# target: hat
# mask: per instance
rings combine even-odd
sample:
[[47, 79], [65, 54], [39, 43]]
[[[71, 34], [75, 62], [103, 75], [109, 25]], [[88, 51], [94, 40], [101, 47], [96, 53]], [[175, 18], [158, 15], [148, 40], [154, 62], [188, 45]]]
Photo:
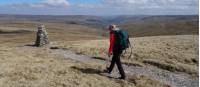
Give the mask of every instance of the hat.
[[109, 29], [115, 29], [117, 26], [118, 25], [112, 24], [110, 26], [109, 24]]

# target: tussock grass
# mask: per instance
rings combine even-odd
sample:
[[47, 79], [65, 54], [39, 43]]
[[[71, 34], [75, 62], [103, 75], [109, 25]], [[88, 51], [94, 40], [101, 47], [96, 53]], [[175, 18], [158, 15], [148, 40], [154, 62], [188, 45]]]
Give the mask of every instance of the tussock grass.
[[197, 70], [198, 66], [196, 66], [184, 64], [178, 62], [176, 63], [177, 62], [166, 63], [165, 61], [150, 59], [146, 59], [148, 60], [143, 60], [143, 64], [144, 63], [156, 66], [157, 67], [170, 71], [175, 72], [184, 72], [189, 74], [193, 76], [199, 75], [198, 74], [198, 68]]
[[0, 61], [0, 70], [1, 68], [0, 75], [0, 86], [4, 87], [8, 86], [13, 86], [17, 87], [22, 86], [28, 87], [26, 86], [35, 87], [88, 87], [113, 87], [111, 86], [120, 87], [168, 87], [164, 85], [166, 84], [161, 83], [158, 81], [152, 80], [146, 77], [136, 76], [137, 77], [132, 77], [129, 79], [125, 81], [116, 79], [109, 78], [105, 76], [100, 75], [100, 74], [105, 67], [105, 66], [100, 65], [93, 63], [87, 64], [83, 64], [79, 62], [74, 62], [70, 60], [62, 59], [62, 57], [58, 55], [53, 55], [51, 50], [47, 48], [32, 48], [30, 49], [26, 47], [22, 47], [17, 48], [13, 47], [1, 47], [0, 54], [1, 54]]
[[129, 80], [136, 84], [136, 87], [172, 87], [172, 86], [165, 84], [161, 83], [158, 81], [153, 80], [144, 76], [132, 76]]
[[[130, 82], [125, 82], [119, 83], [114, 79], [110, 79], [104, 76], [99, 76], [97, 72], [92, 72], [91, 69], [96, 70], [102, 70], [98, 66], [94, 64], [95, 65], [88, 64], [90, 65], [75, 62], [68, 60], [62, 59], [62, 57], [61, 56], [50, 54], [53, 52], [47, 48], [32, 48], [30, 49], [26, 47], [24, 48], [17, 48], [1, 47], [0, 54], [1, 55], [0, 60], [0, 86], [3, 87], [8, 87], [12, 86], [19, 87], [23, 86], [26, 87], [103, 87], [101, 86], [108, 87], [114, 86], [117, 87], [123, 87], [121, 86], [130, 87], [134, 87], [134, 84]], [[73, 69], [72, 67], [76, 67], [78, 69]]]
[[[193, 76], [198, 76], [198, 49], [198, 35], [179, 35], [175, 36], [164, 36], [144, 37], [131, 39], [131, 42], [133, 46], [133, 56], [130, 58], [128, 58], [130, 51], [130, 49], [127, 50], [127, 54], [123, 57], [122, 58], [122, 62], [126, 64], [134, 65], [139, 66], [145, 66], [146, 64], [156, 66], [160, 68], [174, 72], [182, 72], [187, 73]], [[84, 40], [80, 41], [75, 41], [70, 44], [65, 43], [65, 48], [67, 48], [73, 50], [79, 54], [83, 54], [93, 56], [91, 57], [96, 57], [107, 60], [111, 59], [107, 57], [109, 42], [108, 40]]]
[[[129, 81], [121, 81], [107, 78], [107, 77], [98, 75], [98, 72], [105, 68], [105, 66], [95, 64], [85, 64], [74, 62], [71, 60], [64, 60], [61, 56], [50, 54], [53, 53], [49, 48], [37, 48], [25, 46], [25, 45], [32, 44], [35, 39], [35, 33], [29, 33], [31, 34], [1, 35], [0, 36], [0, 87], [8, 87], [12, 86], [21, 87], [58, 87], [56, 86], [65, 87], [103, 87], [157, 87], [169, 87], [166, 85], [158, 82], [146, 77], [142, 76], [138, 76], [134, 77]], [[157, 37], [135, 38], [130, 40], [134, 48], [132, 58], [123, 57], [122, 60], [123, 63], [132, 65], [141, 66], [151, 65], [159, 67], [163, 69], [169, 70], [174, 72], [177, 71], [187, 73], [196, 76], [198, 71], [198, 35], [186, 35], [182, 36], [167, 36], [163, 37], [159, 36]], [[79, 54], [83, 54], [102, 59], [107, 60], [111, 60], [107, 56], [107, 51], [109, 43], [108, 40], [93, 40], [96, 39], [104, 39], [104, 37], [99, 36], [99, 31], [91, 31], [91, 29], [87, 27], [78, 25], [71, 25], [51, 23], [45, 23], [51, 41], [56, 41], [60, 47], [76, 51]], [[21, 30], [36, 31], [36, 25], [41, 23], [27, 22], [29, 23], [5, 23], [1, 24], [0, 30], [6, 30], [12, 31]]]

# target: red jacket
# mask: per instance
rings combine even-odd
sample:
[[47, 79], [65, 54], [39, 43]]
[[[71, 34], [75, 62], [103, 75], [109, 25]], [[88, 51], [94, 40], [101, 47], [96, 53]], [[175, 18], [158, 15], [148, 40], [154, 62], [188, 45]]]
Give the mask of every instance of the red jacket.
[[110, 41], [109, 52], [108, 50], [109, 54], [113, 53], [113, 49], [115, 41], [115, 36], [113, 31], [111, 31], [110, 34]]

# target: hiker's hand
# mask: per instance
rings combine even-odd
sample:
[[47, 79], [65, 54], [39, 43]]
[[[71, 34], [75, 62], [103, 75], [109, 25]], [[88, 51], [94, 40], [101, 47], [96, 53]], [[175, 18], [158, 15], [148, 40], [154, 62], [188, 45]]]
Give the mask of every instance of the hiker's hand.
[[113, 53], [108, 53], [108, 57], [110, 57], [112, 54]]

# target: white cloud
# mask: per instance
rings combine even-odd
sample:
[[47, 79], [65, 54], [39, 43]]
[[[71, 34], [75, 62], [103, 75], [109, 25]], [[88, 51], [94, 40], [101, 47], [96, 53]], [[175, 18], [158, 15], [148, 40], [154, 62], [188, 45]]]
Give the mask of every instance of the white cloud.
[[74, 4], [76, 5], [71, 5], [71, 7], [75, 7], [76, 9], [76, 7], [80, 9], [98, 9], [103, 8], [104, 9], [106, 7], [100, 4], [95, 5], [91, 4]]
[[45, 6], [45, 4], [51, 6], [61, 6], [65, 7], [69, 6], [69, 2], [65, 0], [45, 0], [40, 4], [44, 4]]
[[198, 7], [198, 0], [103, 0], [104, 3], [107, 4], [114, 6], [116, 6], [124, 8], [129, 8], [133, 7], [138, 8], [181, 8], [186, 9], [184, 8]]
[[14, 7], [25, 7], [39, 8], [43, 8], [47, 7], [48, 8], [52, 8], [65, 7], [65, 8], [70, 6], [71, 8], [76, 7], [88, 9], [95, 8], [93, 9], [102, 8], [100, 9], [105, 8], [103, 9], [110, 8], [115, 8], [134, 9], [165, 9], [169, 8], [167, 9], [188, 9], [197, 8], [198, 6], [198, 0], [100, 0], [104, 3], [94, 4], [84, 4], [78, 3], [80, 4], [75, 4], [71, 5], [68, 1], [69, 0], [42, 0], [42, 1], [38, 3], [26, 4], [28, 3], [18, 4], [12, 4], [9, 6]]
[[29, 7], [34, 8], [47, 8], [62, 7], [68, 7], [69, 6], [69, 2], [66, 0], [42, 0], [41, 2], [35, 3], [29, 3], [15, 4], [10, 4], [9, 6], [16, 8], [17, 7], [22, 8], [20, 7], [25, 8]]

